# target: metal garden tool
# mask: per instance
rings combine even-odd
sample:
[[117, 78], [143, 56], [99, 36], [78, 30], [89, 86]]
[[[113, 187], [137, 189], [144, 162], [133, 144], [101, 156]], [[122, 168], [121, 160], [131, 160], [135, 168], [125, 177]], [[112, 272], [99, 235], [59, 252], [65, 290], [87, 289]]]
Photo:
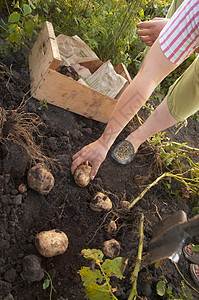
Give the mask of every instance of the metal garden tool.
[[169, 258], [174, 261], [177, 262], [181, 253], [183, 244], [187, 237], [191, 237], [199, 233], [199, 215], [198, 215], [191, 219], [187, 220], [187, 216], [185, 212], [181, 210], [168, 217], [161, 221], [154, 227], [153, 232], [153, 236], [149, 246], [149, 251], [148, 249], [149, 255], [149, 264], [157, 262], [167, 258]]

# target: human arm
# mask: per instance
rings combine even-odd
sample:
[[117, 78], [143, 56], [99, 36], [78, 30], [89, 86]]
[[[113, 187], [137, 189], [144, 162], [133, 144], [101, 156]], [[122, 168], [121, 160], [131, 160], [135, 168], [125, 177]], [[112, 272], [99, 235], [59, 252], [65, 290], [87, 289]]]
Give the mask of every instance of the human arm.
[[164, 55], [160, 47], [158, 40], [156, 40], [146, 57], [138, 73], [135, 77], [118, 102], [110, 119], [101, 137], [93, 143], [88, 145], [83, 148], [73, 156], [73, 162], [71, 168], [71, 172], [74, 173], [75, 169], [82, 163], [87, 163], [88, 161], [92, 164], [91, 179], [94, 178], [101, 164], [104, 160], [108, 151], [118, 135], [139, 110], [149, 97], [155, 88], [162, 80], [165, 77], [176, 68], [176, 65], [170, 62]]

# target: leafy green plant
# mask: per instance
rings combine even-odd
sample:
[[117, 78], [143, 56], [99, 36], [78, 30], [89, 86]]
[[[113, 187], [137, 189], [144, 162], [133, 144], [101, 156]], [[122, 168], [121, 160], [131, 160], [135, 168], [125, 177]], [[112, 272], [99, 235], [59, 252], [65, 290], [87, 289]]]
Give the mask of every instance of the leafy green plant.
[[49, 297], [50, 297], [49, 299], [51, 300], [52, 298], [52, 292], [54, 291], [56, 294], [56, 291], [53, 285], [51, 277], [47, 271], [43, 270], [47, 275], [47, 277], [44, 281], [43, 284], [43, 288], [44, 290], [48, 288], [49, 286], [50, 288], [50, 293]]
[[194, 212], [198, 213], [199, 215], [199, 202], [198, 200], [197, 206], [193, 207], [192, 210]]
[[48, 104], [46, 100], [41, 100], [40, 103], [40, 107], [39, 105], [38, 110], [42, 110], [44, 108], [48, 109]]
[[13, 9], [11, 14], [9, 14], [7, 24], [2, 18], [0, 25], [2, 36], [4, 38], [5, 42], [0, 45], [0, 52], [6, 52], [10, 48], [15, 51], [19, 50], [23, 46], [28, 46], [28, 41], [32, 36], [35, 29], [39, 23], [38, 15], [34, 15], [33, 12], [36, 8], [30, 0], [27, 1], [24, 0], [20, 1], [13, 1], [12, 4]]
[[113, 293], [112, 287], [110, 283], [111, 276], [115, 276], [120, 279], [124, 278], [122, 271], [123, 264], [122, 257], [118, 257], [112, 260], [108, 259], [103, 260], [104, 254], [100, 250], [94, 249], [84, 249], [80, 252], [85, 258], [91, 260], [92, 265], [92, 269], [89, 267], [82, 267], [78, 272], [80, 275], [84, 285], [86, 294], [89, 299], [92, 300], [98, 299], [99, 300], [113, 300], [111, 299], [118, 300]]

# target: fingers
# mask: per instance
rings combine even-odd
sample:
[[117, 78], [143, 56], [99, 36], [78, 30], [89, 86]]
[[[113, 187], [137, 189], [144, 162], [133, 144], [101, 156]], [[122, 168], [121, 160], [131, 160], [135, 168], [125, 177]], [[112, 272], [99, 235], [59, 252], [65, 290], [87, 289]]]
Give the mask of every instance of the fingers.
[[139, 36], [149, 36], [150, 32], [149, 29], [144, 29], [142, 30], [138, 30], [137, 33]]
[[84, 161], [83, 157], [80, 156], [78, 157], [77, 158], [73, 160], [71, 167], [71, 172], [73, 175], [76, 169], [80, 164], [84, 163]]
[[92, 181], [94, 179], [98, 171], [101, 164], [100, 162], [95, 162], [92, 166], [90, 177]]
[[146, 42], [144, 43], [148, 42], [152, 42], [151, 37], [147, 36], [140, 36], [141, 41]]
[[151, 27], [151, 23], [154, 21], [145, 21], [143, 22], [137, 23], [136, 26], [138, 28], [146, 28], [146, 29]]

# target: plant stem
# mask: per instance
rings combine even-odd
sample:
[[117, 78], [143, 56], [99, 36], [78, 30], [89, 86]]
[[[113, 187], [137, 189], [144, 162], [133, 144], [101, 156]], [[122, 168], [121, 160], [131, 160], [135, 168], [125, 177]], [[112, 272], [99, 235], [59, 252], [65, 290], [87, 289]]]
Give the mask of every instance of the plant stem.
[[164, 173], [160, 176], [153, 182], [146, 187], [137, 198], [132, 201], [128, 207], [129, 211], [140, 199], [142, 199], [145, 194], [146, 194], [149, 189], [155, 185], [161, 180], [165, 177], [169, 175], [167, 174], [171, 174], [169, 173]]
[[118, 300], [115, 296], [112, 291], [107, 277], [100, 263], [97, 263], [97, 264], [99, 267], [103, 275], [107, 285], [109, 289], [109, 291], [112, 296], [114, 300]]
[[[172, 142], [172, 144], [181, 146], [191, 150], [198, 151], [199, 151], [199, 149], [197, 148], [192, 147], [185, 144], [184, 143], [182, 144], [176, 142]], [[166, 142], [163, 142], [163, 144], [166, 144]]]
[[133, 272], [131, 276], [131, 280], [132, 286], [131, 292], [129, 296], [128, 300], [131, 300], [136, 299], [137, 294], [137, 290], [136, 285], [137, 287], [137, 281], [138, 275], [140, 268], [142, 256], [143, 246], [143, 239], [144, 235], [143, 232], [144, 214], [141, 214], [141, 218], [139, 228], [139, 235], [140, 233], [139, 244], [138, 253], [137, 255], [136, 264]]
[[180, 271], [176, 263], [174, 262], [173, 262], [176, 268], [180, 275], [187, 285], [197, 293], [199, 294], [199, 291], [196, 289], [188, 282]]
[[56, 291], [53, 285], [52, 280], [48, 272], [43, 269], [43, 271], [47, 274], [48, 278], [50, 281], [50, 300], [52, 299], [52, 292], [54, 289], [55, 294], [56, 292]]

